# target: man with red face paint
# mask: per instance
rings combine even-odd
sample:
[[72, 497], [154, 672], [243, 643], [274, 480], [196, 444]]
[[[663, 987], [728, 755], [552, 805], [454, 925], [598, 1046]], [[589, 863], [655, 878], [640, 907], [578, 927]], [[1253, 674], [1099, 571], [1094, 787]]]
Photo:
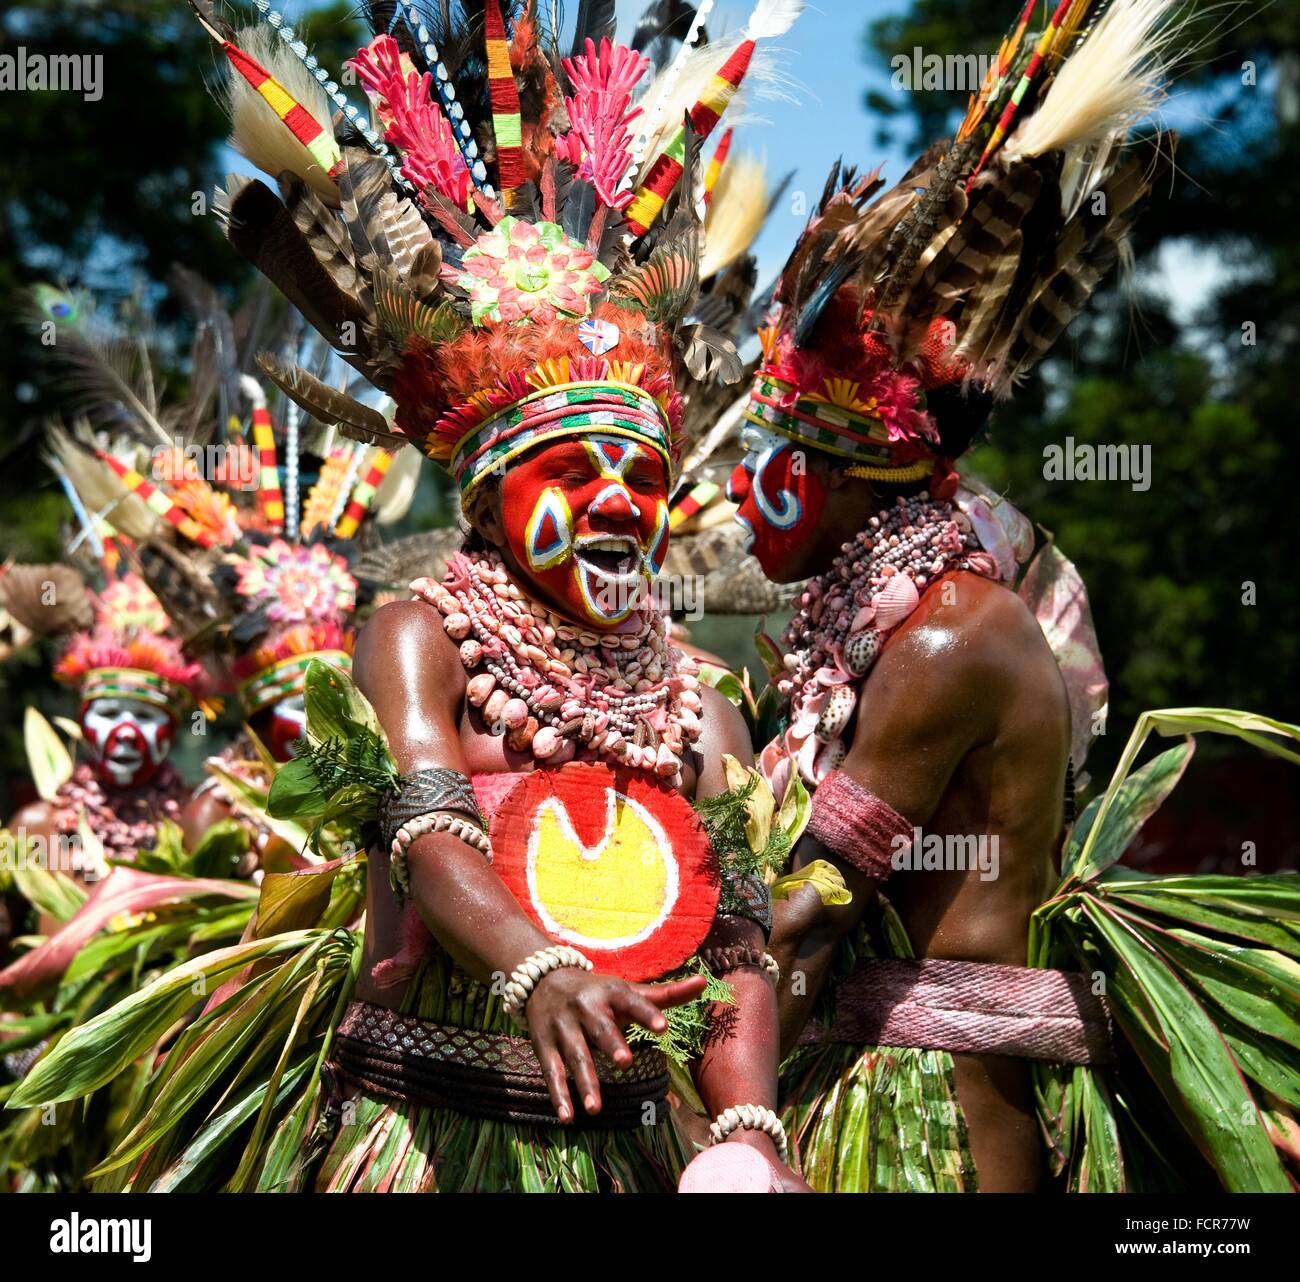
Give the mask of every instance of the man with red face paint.
[[[577, 1132], [600, 1170], [624, 1131], [628, 1080], [645, 1073], [646, 1050], [619, 1030], [630, 1023], [662, 1033], [667, 1009], [699, 997], [702, 979], [650, 984], [693, 948], [731, 984], [736, 1004], [725, 1034], [709, 1041], [696, 1071], [704, 1102], [719, 1115], [718, 1136], [751, 1150], [725, 1167], [724, 1187], [805, 1187], [787, 1168], [773, 1107], [776, 1037], [772, 985], [765, 972], [763, 887], [724, 885], [714, 921], [686, 927], [694, 903], [711, 904], [709, 884], [683, 858], [694, 825], [685, 799], [727, 792], [723, 755], [750, 760], [744, 725], [730, 704], [694, 678], [694, 665], [668, 644], [666, 623], [653, 606], [649, 587], [667, 552], [669, 459], [663, 411], [632, 388], [594, 381], [585, 392], [594, 406], [610, 401], [627, 408], [600, 425], [556, 429], [502, 466], [461, 473], [463, 504], [472, 529], [464, 550], [451, 559], [445, 581], [412, 583], [418, 600], [382, 607], [359, 637], [357, 675], [410, 779], [411, 802], [394, 806], [394, 846], [371, 854], [377, 865], [400, 859], [410, 902], [399, 912], [381, 877], [371, 881], [366, 961], [346, 1029], [380, 1026], [407, 991], [414, 958], [431, 946], [446, 950], [471, 977], [497, 975], [527, 1010], [526, 1028], [536, 1061], [533, 1111]], [[480, 806], [490, 818], [492, 865], [458, 835], [403, 838], [397, 818], [432, 804], [451, 805], [459, 779], [473, 784], [461, 817]], [[663, 1125], [636, 1128], [635, 1188], [665, 1187], [681, 1161]], [[367, 1112], [342, 1133], [324, 1163], [319, 1187], [344, 1187], [373, 1116]], [[552, 1142], [546, 1125], [524, 1129], [522, 1141], [543, 1154]], [[580, 886], [607, 869], [600, 910]], [[674, 899], [652, 889], [664, 858]], [[636, 831], [643, 820], [659, 836], [640, 848]], [[553, 778], [539, 807], [528, 783]], [[551, 804], [565, 826], [550, 836], [546, 814]], [[361, 1067], [344, 1055], [339, 1064], [360, 1076]], [[607, 1141], [592, 1125], [615, 1128]], [[432, 1166], [423, 1179], [448, 1178]]]
[[[1105, 1062], [1109, 1054], [1106, 1010], [1077, 973], [1027, 969], [1029, 919], [1052, 888], [1071, 774], [1089, 740], [1091, 684], [1067, 685], [1038, 618], [1014, 588], [1033, 546], [1032, 526], [1007, 504], [961, 483], [952, 465], [980, 429], [993, 401], [1042, 355], [1091, 287], [1062, 266], [1103, 234], [1075, 223], [1041, 245], [1018, 227], [1065, 229], [1057, 185], [1023, 157], [980, 174], [983, 138], [969, 122], [958, 142], [930, 150], [897, 187], [870, 204], [883, 182], [836, 171], [779, 280], [741, 430], [745, 456], [728, 485], [751, 550], [771, 580], [806, 583], [782, 640], [781, 732], [761, 750], [760, 763], [778, 798], [796, 774], [813, 791], [810, 822], [793, 858], [797, 870], [825, 860], [844, 876], [852, 901], [835, 905], [804, 887], [778, 905], [772, 944], [783, 974], [801, 980], [780, 988], [783, 1050], [797, 1052], [787, 1065], [787, 1121], [798, 1120], [798, 1143], [820, 1191], [1034, 1190], [1045, 1175], [1028, 1057], [1069, 1065]], [[1040, 311], [1014, 292], [1039, 269], [1071, 278], [1070, 303], [1044, 289]], [[848, 1114], [845, 1100], [891, 1099], [883, 1115]], [[1087, 610], [1059, 654], [1086, 654]], [[810, 1020], [817, 1002], [834, 1012], [825, 1026]], [[1053, 1030], [1034, 1043], [1011, 1028]]]
[[[184, 659], [175, 640], [150, 629], [166, 622], [157, 603], [142, 583], [128, 575], [96, 598], [96, 629], [74, 636], [54, 669], [56, 678], [79, 688], [81, 732], [91, 760], [81, 763], [52, 800], [35, 803], [17, 812], [8, 826], [45, 846], [52, 867], [93, 877], [105, 870], [85, 868], [76, 835], [83, 820], [111, 858], [131, 860], [137, 851], [153, 847], [159, 819], [178, 821], [187, 786], [167, 758], [186, 705], [206, 692], [207, 681], [201, 665]], [[147, 598], [148, 616], [139, 614], [141, 598]]]

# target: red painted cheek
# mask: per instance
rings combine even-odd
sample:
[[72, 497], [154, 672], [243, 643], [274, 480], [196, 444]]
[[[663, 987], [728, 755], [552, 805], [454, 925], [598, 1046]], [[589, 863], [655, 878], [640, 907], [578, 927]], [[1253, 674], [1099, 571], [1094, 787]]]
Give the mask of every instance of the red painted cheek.
[[750, 494], [751, 486], [751, 475], [743, 462], [736, 466], [728, 480], [726, 488], [726, 495], [729, 501], [738, 505], [743, 504]]
[[766, 572], [773, 573], [784, 567], [795, 552], [808, 542], [815, 529], [825, 496], [825, 488], [819, 477], [805, 466], [805, 456], [791, 447], [763, 456], [751, 475], [742, 464], [733, 474], [728, 487], [734, 501], [738, 502], [737, 518], [753, 532], [751, 551]]

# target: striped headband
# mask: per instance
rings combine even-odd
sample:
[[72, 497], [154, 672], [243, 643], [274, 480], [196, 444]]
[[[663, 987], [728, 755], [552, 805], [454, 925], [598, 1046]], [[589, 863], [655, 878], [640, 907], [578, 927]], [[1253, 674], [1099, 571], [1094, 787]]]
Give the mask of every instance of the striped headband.
[[[744, 416], [747, 421], [788, 438], [854, 462], [864, 475], [901, 482], [923, 479], [931, 474], [934, 457], [897, 459], [899, 442], [892, 442], [884, 419], [866, 406], [854, 409], [808, 394], [798, 394], [793, 385], [765, 371], [760, 371], [754, 382]], [[916, 446], [908, 442], [908, 453], [916, 454]]]
[[255, 674], [240, 684], [240, 695], [246, 716], [250, 717], [262, 710], [304, 691], [307, 668], [313, 660], [328, 662], [346, 672], [351, 671], [352, 659], [346, 652], [338, 650], [321, 650], [296, 654], [277, 662]]
[[136, 668], [107, 667], [91, 669], [83, 677], [80, 688], [80, 695], [83, 706], [97, 699], [111, 698], [137, 700], [163, 709], [175, 716], [187, 694], [183, 689], [156, 673]]
[[605, 381], [581, 381], [538, 389], [476, 425], [458, 441], [449, 464], [461, 490], [462, 506], [467, 507], [479, 484], [491, 475], [500, 473], [509, 462], [542, 442], [564, 437], [596, 434], [623, 437], [637, 441], [660, 454], [670, 475], [672, 471], [670, 423], [664, 407], [644, 389], [621, 383]]

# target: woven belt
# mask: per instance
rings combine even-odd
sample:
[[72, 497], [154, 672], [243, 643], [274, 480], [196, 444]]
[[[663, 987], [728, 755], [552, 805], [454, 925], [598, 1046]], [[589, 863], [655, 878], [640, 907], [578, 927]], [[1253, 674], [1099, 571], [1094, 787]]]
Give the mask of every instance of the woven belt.
[[1103, 1064], [1112, 1061], [1109, 1015], [1104, 1001], [1093, 992], [1084, 974], [998, 964], [936, 959], [876, 959], [867, 961], [837, 986], [834, 1022], [829, 1030], [811, 1025], [800, 1039], [802, 1044], [828, 1041], [853, 1045], [912, 1047], [961, 1053], [996, 1054], [1070, 1064]]
[[[336, 1035], [331, 1063], [337, 1076], [370, 1093], [420, 1106], [446, 1108], [471, 1116], [538, 1125], [561, 1125], [551, 1105], [541, 1068], [528, 1038], [433, 1022], [365, 1002], [351, 1002]], [[593, 1056], [601, 1086], [602, 1111], [594, 1117], [579, 1119], [578, 1126], [603, 1129], [631, 1129], [645, 1124], [645, 1104], [652, 1104], [659, 1117], [669, 1089], [666, 1062], [659, 1050], [636, 1049], [632, 1065], [623, 1070], [598, 1051]]]

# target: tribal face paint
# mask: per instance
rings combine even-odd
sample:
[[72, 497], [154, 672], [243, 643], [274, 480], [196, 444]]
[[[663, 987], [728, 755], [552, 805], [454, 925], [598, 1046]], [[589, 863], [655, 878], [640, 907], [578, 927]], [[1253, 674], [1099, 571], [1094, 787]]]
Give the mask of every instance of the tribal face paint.
[[135, 699], [103, 697], [91, 700], [82, 711], [81, 724], [86, 741], [94, 757], [97, 772], [104, 783], [119, 788], [133, 788], [141, 786], [153, 777], [170, 751], [173, 738], [173, 722], [167, 710]]
[[636, 442], [615, 436], [593, 435], [562, 439], [542, 447], [511, 466], [502, 482], [503, 521], [510, 549], [519, 564], [560, 612], [601, 629], [622, 623], [640, 602], [651, 578], [661, 568], [668, 544], [667, 482], [662, 458]]
[[754, 425], [747, 425], [741, 434], [746, 453], [727, 483], [727, 497], [739, 506], [734, 518], [751, 533], [749, 548], [768, 577], [780, 582], [782, 570], [792, 555], [811, 537], [827, 490], [819, 475], [808, 466], [807, 450], [791, 440]]

